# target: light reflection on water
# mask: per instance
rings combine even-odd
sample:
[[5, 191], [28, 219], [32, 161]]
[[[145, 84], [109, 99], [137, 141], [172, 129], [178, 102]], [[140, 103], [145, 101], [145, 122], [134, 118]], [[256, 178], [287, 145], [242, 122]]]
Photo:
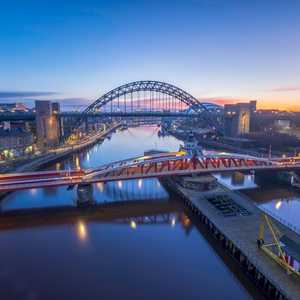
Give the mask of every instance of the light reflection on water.
[[[85, 152], [76, 154], [69, 159], [55, 164], [54, 168], [66, 169], [79, 168], [93, 168], [105, 163], [117, 160], [128, 158], [139, 155], [143, 155], [144, 151], [154, 148], [154, 144], [158, 150], [168, 150], [173, 151], [178, 149], [180, 142], [174, 138], [170, 137], [162, 137], [158, 138], [156, 134], [152, 134], [158, 127], [145, 127], [141, 128], [133, 128], [126, 131], [115, 133], [110, 140], [106, 139], [102, 145], [97, 145]], [[136, 200], [137, 199], [167, 199], [168, 195], [156, 179], [141, 179], [137, 180], [112, 182], [104, 184], [96, 184], [94, 190], [94, 200], [97, 202], [116, 201], [128, 199]], [[54, 188], [37, 189], [26, 191], [20, 191], [9, 195], [1, 204], [2, 210], [22, 208], [39, 207], [66, 205], [75, 205], [77, 198], [76, 189], [68, 190], [64, 187], [56, 187]]]
[[77, 224], [77, 233], [79, 240], [84, 241], [86, 240], [88, 235], [87, 231], [87, 227], [84, 221], [80, 220], [79, 220]]
[[226, 174], [224, 175], [216, 175], [219, 181], [225, 186], [233, 190], [239, 190], [243, 193], [259, 207], [264, 211], [272, 215], [284, 223], [288, 223], [292, 226], [296, 226], [300, 230], [300, 221], [299, 217], [300, 207], [300, 195], [299, 190], [291, 188], [290, 186], [281, 184], [276, 184], [268, 182], [265, 186], [259, 186], [255, 184], [254, 177], [253, 175], [245, 175], [244, 178], [239, 175], [237, 177], [231, 174]]
[[295, 226], [299, 231], [300, 233], [300, 221], [299, 217], [300, 207], [300, 197], [299, 195], [295, 195], [294, 197], [289, 198], [273, 199], [264, 203], [258, 203], [259, 207], [261, 208], [268, 213], [269, 213], [284, 223], [288, 223], [293, 227]]
[[[153, 216], [133, 217], [103, 222], [87, 222], [80, 218], [74, 223], [6, 231], [0, 233], [1, 264], [0, 281], [0, 291], [1, 299], [41, 299], [46, 300], [61, 299], [199, 299], [199, 295], [204, 299], [249, 299], [248, 294], [221, 260], [212, 250], [208, 243], [193, 226], [189, 218], [183, 214], [183, 209], [178, 207], [176, 212]], [[79, 154], [61, 163], [59, 167], [66, 169], [79, 166], [86, 168], [94, 167], [106, 162], [139, 155], [157, 145], [157, 149], [168, 150], [178, 150], [179, 142], [172, 137], [158, 138], [152, 128], [136, 128], [113, 135], [111, 140], [107, 140], [101, 145], [96, 145], [86, 153]], [[145, 179], [94, 185], [94, 197], [97, 202], [140, 200], [155, 199], [151, 207], [167, 201], [169, 196], [156, 179]], [[2, 204], [2, 209], [63, 205], [72, 205], [77, 198], [75, 189], [69, 191], [65, 188], [53, 188], [18, 192], [10, 195]]]
[[300, 208], [300, 194], [299, 190], [293, 189], [287, 185], [278, 185], [269, 183], [265, 186], [258, 186], [255, 182], [255, 175], [247, 174], [244, 175], [238, 172], [234, 173], [229, 173], [215, 174], [215, 176], [221, 184], [232, 190], [239, 190], [247, 195], [250, 200], [254, 201], [257, 206], [283, 223], [286, 224], [300, 233], [300, 220], [299, 216]]
[[213, 175], [218, 179], [220, 183], [229, 188], [232, 190], [238, 190], [243, 189], [256, 188], [257, 186], [255, 183], [254, 179], [254, 175], [247, 174], [243, 174], [239, 172], [233, 172], [235, 173], [229, 172], [231, 173], [222, 173]]

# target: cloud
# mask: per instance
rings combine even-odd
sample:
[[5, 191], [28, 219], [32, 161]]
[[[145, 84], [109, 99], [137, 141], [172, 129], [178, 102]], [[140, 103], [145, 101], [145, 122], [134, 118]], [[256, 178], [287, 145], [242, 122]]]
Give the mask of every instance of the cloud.
[[290, 86], [288, 87], [280, 87], [267, 90], [267, 92], [289, 92], [300, 91], [300, 86]]
[[33, 97], [50, 96], [56, 95], [59, 93], [53, 92], [48, 92], [30, 91], [0, 91], [0, 99], [13, 98], [29, 98]]
[[73, 102], [79, 103], [83, 103], [92, 102], [92, 99], [87, 98], [83, 97], [71, 97], [67, 98], [53, 98], [53, 101], [62, 102], [66, 103], [68, 102], [75, 103]]
[[87, 106], [93, 102], [93, 100], [87, 98], [81, 97], [71, 97], [69, 98], [53, 98], [52, 101], [55, 102], [59, 102], [62, 106], [67, 107], [76, 107]]
[[244, 102], [248, 101], [248, 99], [242, 98], [236, 98], [228, 97], [224, 96], [226, 97], [211, 97], [203, 99], [198, 99], [199, 101], [204, 102], [211, 102], [219, 105], [232, 104], [240, 102]]

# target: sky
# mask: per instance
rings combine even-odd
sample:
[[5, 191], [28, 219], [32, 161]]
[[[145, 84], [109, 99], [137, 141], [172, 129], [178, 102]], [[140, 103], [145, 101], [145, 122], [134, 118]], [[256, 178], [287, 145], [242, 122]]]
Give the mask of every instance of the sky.
[[237, 1], [197, 0], [103, 0], [0, 0], [0, 102], [42, 99], [59, 100], [65, 103], [80, 103], [84, 105], [96, 99], [106, 92], [125, 83], [138, 80], [158, 80], [173, 84], [185, 90], [202, 101], [210, 101], [222, 104], [253, 100], [258, 100], [259, 108], [274, 108], [300, 111], [300, 0], [241, 0]]

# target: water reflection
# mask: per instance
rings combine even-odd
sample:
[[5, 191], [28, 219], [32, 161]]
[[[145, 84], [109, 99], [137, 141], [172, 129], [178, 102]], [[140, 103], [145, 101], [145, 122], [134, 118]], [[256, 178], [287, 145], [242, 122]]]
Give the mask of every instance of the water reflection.
[[122, 189], [122, 181], [118, 181], [118, 188], [121, 189]]
[[37, 194], [37, 189], [31, 189], [30, 192], [31, 195], [33, 196]]
[[267, 187], [263, 187], [255, 189], [247, 190], [243, 191], [244, 194], [256, 203], [257, 206], [269, 214], [275, 217], [280, 220], [284, 223], [288, 223], [300, 229], [300, 221], [299, 217], [300, 205], [300, 196], [299, 191], [287, 187], [271, 185]]
[[142, 179], [139, 179], [138, 182], [138, 188], [141, 189], [142, 189], [142, 183], [143, 183]]
[[[102, 183], [103, 182], [96, 183], [93, 193], [93, 197], [96, 203], [102, 203], [115, 201], [138, 200], [157, 200], [168, 199], [168, 194], [160, 184], [157, 179], [141, 179], [139, 180], [133, 180], [112, 182]], [[68, 191], [67, 187], [51, 187], [53, 188], [36, 189], [32, 189], [28, 191], [23, 191], [11, 194], [3, 201], [0, 203], [3, 211], [14, 209], [21, 209], [23, 208], [65, 206], [65, 205], [74, 206], [76, 205], [77, 195], [76, 187]]]
[[136, 223], [133, 219], [132, 221], [131, 219], [130, 226], [132, 229], [136, 229], [137, 227]]
[[276, 202], [275, 207], [278, 211], [282, 205], [282, 201], [280, 200]]
[[104, 183], [103, 182], [100, 182], [96, 183], [96, 185], [100, 192], [103, 193], [104, 191]]
[[[24, 207], [39, 207], [63, 205], [69, 206], [62, 214], [56, 207], [48, 216], [26, 218], [12, 218], [2, 224], [11, 230], [0, 232], [1, 269], [10, 271], [1, 273], [0, 294], [2, 299], [28, 299], [33, 290], [39, 299], [47, 300], [58, 299], [174, 299], [198, 299], [200, 294], [203, 299], [249, 299], [248, 294], [212, 250], [208, 243], [194, 227], [190, 219], [185, 215], [181, 202], [171, 200], [157, 179], [145, 179], [102, 184], [97, 184], [94, 190], [94, 197], [99, 208], [91, 211], [81, 211], [72, 205], [77, 200], [76, 189], [59, 188], [49, 190], [21, 191], [10, 195], [0, 204], [4, 210], [17, 209]], [[100, 146], [95, 146], [89, 151], [60, 162], [62, 170], [76, 167], [91, 168], [107, 162], [139, 155], [157, 145], [157, 149], [174, 151], [178, 149], [180, 143], [175, 139], [170, 137], [158, 138], [151, 127], [131, 129], [127, 132], [117, 133]], [[182, 276], [184, 270], [188, 270], [190, 276]], [[84, 243], [85, 247], [78, 246], [78, 240]], [[19, 251], [10, 249], [24, 249], [21, 256]], [[22, 283], [21, 290], [15, 283]]]
[[173, 217], [171, 221], [171, 225], [173, 228], [176, 224], [176, 219], [174, 218]]
[[101, 189], [102, 193], [101, 195], [96, 195], [96, 198], [103, 199], [106, 201], [116, 201], [130, 199], [134, 200], [137, 199], [143, 200], [144, 199], [154, 200], [167, 199], [168, 195], [157, 179], [140, 179], [138, 180], [134, 180], [111, 182], [105, 183]]
[[[157, 127], [146, 126], [141, 128], [134, 128], [126, 131], [115, 133], [110, 140], [105, 140], [101, 145], [97, 143], [93, 148], [74, 155], [49, 167], [49, 169], [54, 169], [58, 168], [62, 169], [85, 168], [93, 168], [107, 162], [114, 161], [143, 154], [147, 150], [152, 149], [155, 144], [157, 149], [174, 151], [178, 149], [180, 142], [172, 137], [164, 137], [159, 138], [154, 133]], [[159, 181], [155, 179], [141, 180], [136, 180], [117, 182], [113, 182], [105, 184], [101, 183], [96, 184], [94, 191], [94, 198], [97, 203], [130, 199], [167, 199], [168, 195], [160, 185]], [[57, 187], [59, 188], [41, 189], [17, 192], [9, 195], [5, 200], [1, 202], [1, 210], [5, 210], [21, 208], [62, 206], [67, 205], [74, 206], [77, 199], [76, 189], [69, 190], [65, 187]], [[144, 138], [147, 134], [147, 139]]]
[[80, 160], [79, 156], [76, 156], [75, 159], [75, 165], [76, 169], [80, 169]]
[[79, 239], [79, 240], [84, 241], [87, 239], [87, 229], [86, 225], [83, 221], [79, 221], [77, 225], [77, 235]]
[[225, 173], [215, 174], [214, 175], [218, 180], [220, 183], [229, 188], [232, 190], [239, 190], [244, 189], [257, 188], [257, 184], [255, 182], [255, 176], [252, 174], [244, 174], [240, 172], [223, 172]]

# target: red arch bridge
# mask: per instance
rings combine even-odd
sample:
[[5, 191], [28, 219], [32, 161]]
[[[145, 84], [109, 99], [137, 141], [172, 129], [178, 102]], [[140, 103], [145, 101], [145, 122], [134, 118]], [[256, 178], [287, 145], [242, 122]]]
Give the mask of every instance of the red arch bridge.
[[300, 170], [300, 158], [296, 157], [269, 159], [242, 155], [224, 154], [210, 154], [198, 157], [190, 155], [182, 151], [157, 154], [149, 156], [143, 156], [109, 163], [93, 169], [59, 170], [61, 171], [41, 171], [26, 173], [12, 173], [0, 175], [0, 192], [8, 192], [35, 188], [39, 188], [63, 186], [70, 186], [102, 182], [168, 176], [215, 173], [234, 171], [258, 171], [263, 170], [292, 171]]

